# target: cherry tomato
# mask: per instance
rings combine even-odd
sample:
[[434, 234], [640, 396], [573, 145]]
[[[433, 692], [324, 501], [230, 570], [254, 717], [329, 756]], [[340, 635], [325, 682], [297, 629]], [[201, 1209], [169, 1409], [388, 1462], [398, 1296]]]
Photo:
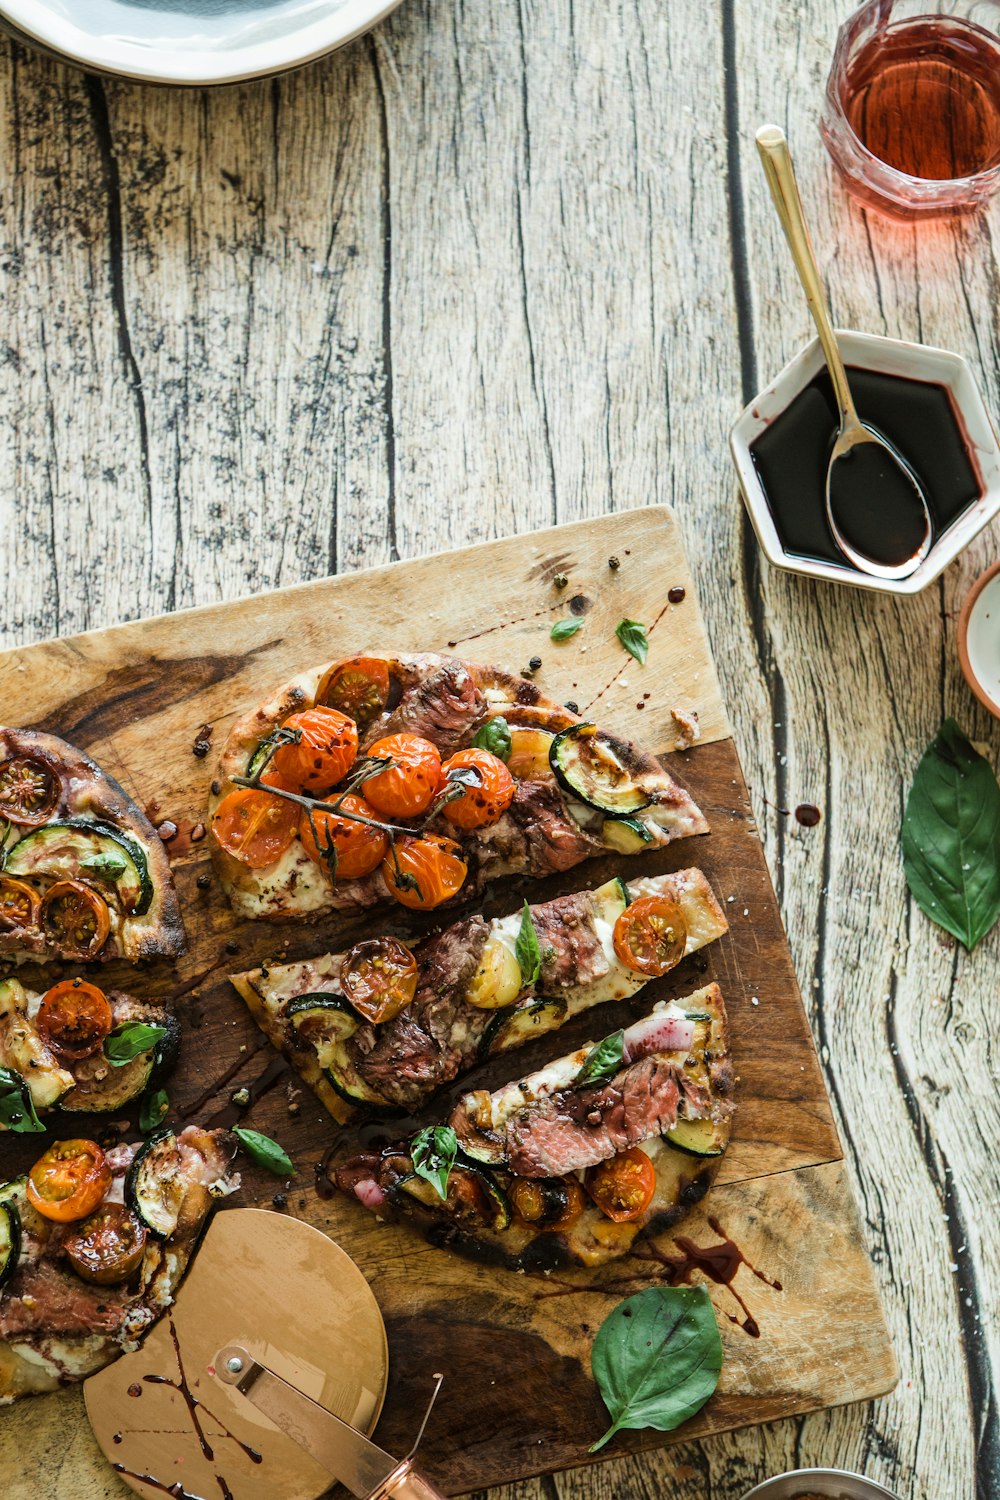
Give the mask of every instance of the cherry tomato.
[[62, 1223], [86, 1218], [98, 1207], [111, 1185], [112, 1174], [100, 1145], [85, 1139], [72, 1139], [53, 1144], [31, 1168], [26, 1185], [27, 1197], [35, 1209], [47, 1219]]
[[39, 826], [48, 820], [58, 804], [61, 788], [57, 775], [42, 761], [29, 756], [16, 756], [0, 764], [0, 816], [21, 827], [30, 828]]
[[401, 733], [384, 738], [374, 743], [366, 752], [371, 758], [391, 758], [392, 766], [364, 781], [365, 798], [383, 814], [395, 818], [413, 818], [427, 810], [440, 788], [441, 782], [441, 759], [437, 748], [429, 741], [413, 734]]
[[297, 731], [301, 737], [298, 743], [282, 743], [271, 760], [271, 768], [296, 788], [312, 791], [333, 787], [345, 777], [356, 759], [358, 748], [358, 731], [353, 719], [335, 709], [321, 706], [290, 716], [283, 724], [283, 729]]
[[390, 688], [388, 665], [385, 660], [360, 656], [333, 664], [319, 684], [316, 695], [316, 704], [336, 709], [353, 720], [362, 732], [384, 711], [388, 701]]
[[39, 918], [40, 898], [37, 892], [25, 882], [11, 877], [3, 876], [0, 880], [0, 931], [14, 931], [37, 927]]
[[134, 1274], [141, 1264], [148, 1235], [147, 1230], [122, 1203], [104, 1203], [63, 1240], [63, 1248], [75, 1272], [85, 1281], [102, 1286], [122, 1282]]
[[329, 872], [334, 879], [355, 879], [371, 873], [381, 862], [388, 847], [388, 837], [380, 827], [356, 820], [360, 818], [377, 819], [379, 815], [359, 796], [349, 794], [338, 800], [343, 814], [354, 814], [353, 818], [319, 810], [304, 811], [301, 817], [300, 832], [304, 847], [314, 861]]
[[97, 987], [80, 979], [58, 983], [44, 994], [35, 1018], [35, 1024], [44, 1041], [56, 1053], [67, 1060], [78, 1060], [96, 1053], [112, 1029], [113, 1020], [111, 1008], [103, 992]]
[[515, 794], [516, 784], [508, 768], [500, 758], [483, 749], [472, 748], [457, 752], [442, 767], [445, 779], [452, 779], [454, 773], [463, 773], [477, 779], [474, 784], [468, 785], [461, 795], [445, 804], [443, 811], [446, 818], [461, 828], [470, 829], [489, 826], [497, 822], [509, 806]]
[[395, 854], [400, 873], [416, 882], [416, 888], [399, 882], [391, 851], [382, 863], [382, 873], [391, 893], [401, 904], [414, 909], [432, 909], [460, 891], [468, 870], [460, 846], [448, 839], [429, 832], [418, 837], [400, 836], [396, 841]]
[[97, 957], [110, 932], [110, 915], [107, 903], [102, 896], [85, 883], [75, 880], [61, 880], [49, 887], [41, 899], [40, 925], [46, 936], [59, 947], [63, 955], [70, 958], [85, 959]]
[[301, 810], [298, 804], [263, 790], [241, 787], [228, 794], [221, 802], [213, 815], [212, 830], [219, 845], [235, 858], [252, 869], [262, 869], [276, 862], [292, 842], [299, 823]]
[[417, 988], [418, 966], [413, 954], [403, 943], [393, 937], [381, 937], [356, 943], [345, 954], [340, 973], [340, 984], [350, 1004], [374, 1025], [395, 1018], [413, 999]]
[[618, 916], [613, 935], [614, 949], [621, 962], [631, 970], [653, 977], [664, 975], [677, 964], [684, 955], [687, 935], [683, 914], [676, 902], [666, 896], [649, 896], [635, 900]]
[[651, 1202], [656, 1189], [656, 1171], [650, 1158], [639, 1148], [631, 1148], [589, 1169], [586, 1178], [586, 1189], [593, 1201], [605, 1216], [616, 1222], [628, 1222], [640, 1218]]
[[516, 1216], [524, 1223], [543, 1232], [559, 1232], [572, 1226], [582, 1214], [586, 1201], [582, 1187], [574, 1176], [555, 1179], [528, 1179], [515, 1177], [509, 1189], [509, 1197]]

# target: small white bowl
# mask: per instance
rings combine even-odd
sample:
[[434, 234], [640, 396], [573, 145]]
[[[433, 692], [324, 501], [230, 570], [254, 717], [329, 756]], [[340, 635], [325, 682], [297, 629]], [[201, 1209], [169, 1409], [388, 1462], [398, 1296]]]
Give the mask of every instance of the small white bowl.
[[280, 72], [302, 65], [350, 41], [394, 10], [402, 0], [0, 0], [0, 19], [10, 22], [25, 38], [87, 68], [147, 82], [198, 85], [229, 83]]
[[995, 717], [1000, 718], [1000, 561], [979, 577], [970, 590], [963, 604], [958, 623], [957, 642], [961, 667], [968, 684], [978, 699]]
[[866, 575], [846, 563], [842, 566], [788, 551], [780, 540], [751, 451], [752, 445], [823, 368], [824, 361], [818, 338], [813, 338], [743, 412], [730, 432], [730, 445], [743, 497], [762, 550], [773, 565], [796, 573], [871, 590], [900, 595], [916, 594], [933, 581], [1000, 511], [1000, 445], [970, 367], [960, 355], [937, 348], [846, 330], [836, 332], [847, 365], [946, 386], [966, 431], [968, 447], [982, 480], [982, 494], [944, 531], [938, 535], [926, 558], [912, 574], [901, 580], [887, 580]]
[[899, 1500], [889, 1490], [863, 1476], [844, 1471], [828, 1469], [805, 1469], [787, 1472], [763, 1483], [746, 1494], [742, 1500], [798, 1500], [799, 1496], [813, 1494], [835, 1500]]

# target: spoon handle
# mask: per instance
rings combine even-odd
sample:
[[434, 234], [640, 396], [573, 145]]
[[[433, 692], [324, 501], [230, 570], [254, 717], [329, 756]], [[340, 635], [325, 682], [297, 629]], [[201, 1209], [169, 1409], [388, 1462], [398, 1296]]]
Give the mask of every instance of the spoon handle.
[[790, 151], [784, 132], [777, 125], [766, 125], [757, 130], [756, 141], [770, 190], [802, 285], [814, 320], [830, 374], [844, 427], [860, 424], [829, 310], [803, 210]]

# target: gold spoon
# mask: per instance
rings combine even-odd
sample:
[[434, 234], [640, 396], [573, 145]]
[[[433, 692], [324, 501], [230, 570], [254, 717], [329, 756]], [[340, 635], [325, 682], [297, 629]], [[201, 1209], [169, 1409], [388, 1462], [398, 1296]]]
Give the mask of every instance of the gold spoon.
[[[871, 576], [898, 580], [912, 574], [928, 554], [933, 538], [933, 523], [920, 481], [902, 454], [875, 428], [861, 420], [857, 412], [825, 295], [805, 218], [788, 143], [783, 131], [777, 125], [766, 125], [757, 130], [756, 141], [768, 183], [819, 336], [840, 413], [840, 426], [827, 467], [825, 498], [827, 518], [836, 544], [855, 567]], [[877, 502], [893, 498], [907, 520], [907, 536], [892, 549], [897, 555], [901, 547], [906, 556], [897, 561], [875, 556], [843, 532], [850, 501], [857, 507], [858, 491], [871, 486], [870, 504], [863, 505], [868, 530], [873, 522], [878, 531]]]

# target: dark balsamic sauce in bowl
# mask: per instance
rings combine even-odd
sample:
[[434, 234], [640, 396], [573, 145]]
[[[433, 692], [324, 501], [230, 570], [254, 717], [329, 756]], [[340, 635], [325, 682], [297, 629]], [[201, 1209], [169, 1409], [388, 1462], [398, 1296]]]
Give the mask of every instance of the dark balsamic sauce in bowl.
[[[974, 463], [961, 419], [945, 385], [849, 366], [851, 388], [862, 420], [874, 427], [905, 457], [920, 481], [933, 520], [935, 540], [983, 495], [983, 483]], [[786, 552], [855, 570], [836, 545], [825, 514], [826, 473], [840, 422], [832, 386], [825, 366], [753, 443], [750, 450], [779, 537]], [[840, 497], [852, 514], [851, 541], [866, 537], [874, 555], [898, 562], [913, 553], [913, 497], [899, 486], [876, 484], [865, 462], [852, 459], [840, 477]], [[857, 477], [854, 490], [850, 471], [853, 467]]]

